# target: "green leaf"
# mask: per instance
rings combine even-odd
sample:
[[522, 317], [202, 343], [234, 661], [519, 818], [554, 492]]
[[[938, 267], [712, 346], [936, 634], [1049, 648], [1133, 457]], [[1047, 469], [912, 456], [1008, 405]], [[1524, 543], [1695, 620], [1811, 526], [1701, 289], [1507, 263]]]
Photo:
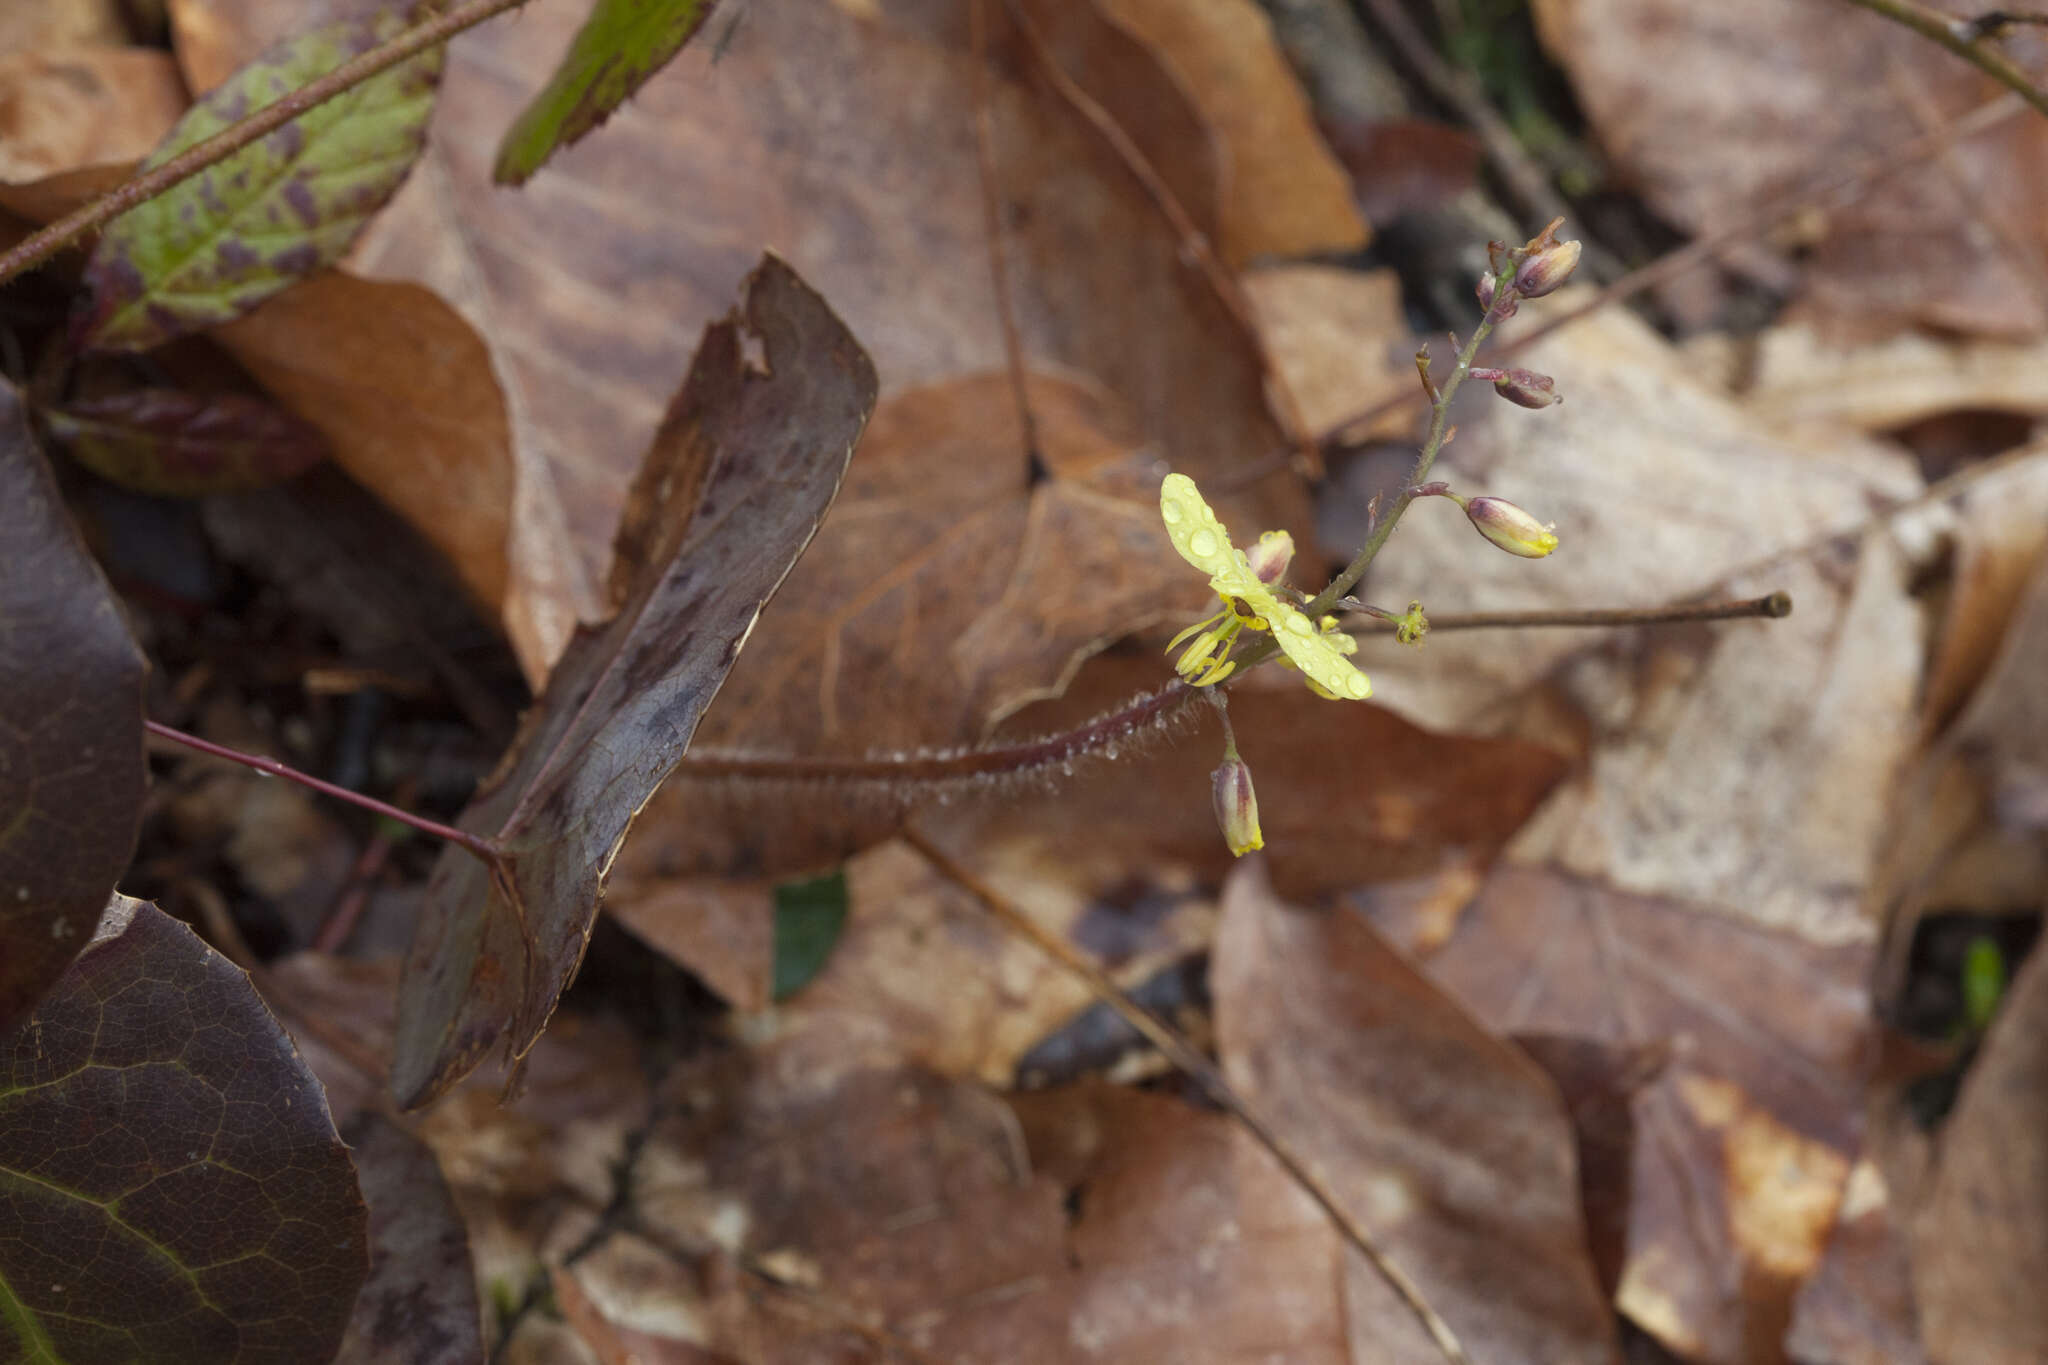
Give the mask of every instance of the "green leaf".
[[303, 1365], [332, 1358], [366, 1271], [365, 1215], [348, 1153], [335, 1131], [320, 1087], [242, 971], [152, 905], [116, 895], [89, 945], [28, 1020], [0, 1040], [0, 1360], [75, 1365], [146, 1361], [153, 1365]]
[[0, 382], [0, 572], [0, 1032], [22, 1019], [83, 948], [133, 850], [145, 788], [143, 696], [147, 665], [100, 570], [80, 542], [14, 390]]
[[501, 143], [493, 175], [500, 184], [522, 184], [559, 149], [572, 144], [595, 128], [681, 49], [710, 15], [716, 0], [597, 0], [551, 80], [515, 120]]
[[[395, 193], [423, 148], [445, 53], [437, 46], [302, 114], [267, 137], [117, 218], [107, 226], [84, 274], [91, 302], [75, 334], [82, 349], [137, 350], [240, 316], [295, 281], [341, 258], [373, 213]], [[193, 106], [143, 166], [151, 169], [405, 29], [401, 15], [388, 11], [326, 26], [273, 47]]]
[[111, 481], [153, 495], [187, 497], [248, 490], [282, 482], [312, 467], [326, 456], [326, 441], [318, 430], [264, 398], [240, 394], [199, 395], [173, 390], [143, 389], [75, 401], [39, 413], [46, 432], [80, 462]]
[[416, 1107], [447, 1091], [502, 1036], [515, 1060], [532, 1046], [581, 959], [599, 908], [604, 879], [632, 821], [681, 756], [762, 610], [819, 527], [874, 404], [878, 382], [870, 360], [837, 316], [785, 263], [770, 254], [751, 273], [739, 311], [711, 324], [630, 491], [614, 551], [611, 619], [572, 638], [505, 759], [460, 819], [463, 828], [493, 840], [508, 876], [498, 886], [480, 860], [458, 846], [445, 849], [435, 869], [401, 981], [392, 1086], [402, 1105]]
[[825, 876], [778, 885], [774, 890], [774, 949], [772, 991], [774, 1000], [784, 1000], [805, 985], [826, 965], [844, 927], [848, 903], [846, 881], [842, 870]]
[[1970, 940], [1966, 949], [1961, 978], [1965, 1020], [1971, 1033], [1980, 1035], [1988, 1029], [2006, 992], [2008, 980], [2005, 958], [1998, 941], [1993, 936], [1980, 934]]

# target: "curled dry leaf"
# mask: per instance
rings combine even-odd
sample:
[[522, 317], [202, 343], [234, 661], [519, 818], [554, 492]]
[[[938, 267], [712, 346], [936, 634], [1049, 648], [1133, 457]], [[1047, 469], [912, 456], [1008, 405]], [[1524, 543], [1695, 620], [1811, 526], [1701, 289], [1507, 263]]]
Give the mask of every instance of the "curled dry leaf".
[[[403, 181], [423, 146], [444, 50], [435, 47], [310, 110], [256, 143], [113, 220], [104, 230], [85, 273], [92, 301], [75, 328], [80, 346], [104, 350], [140, 350], [246, 313], [265, 298], [337, 259]], [[337, 23], [290, 40], [253, 62], [193, 106], [144, 166], [157, 166], [405, 28], [395, 9], [375, 19]]]
[[240, 394], [197, 394], [177, 390], [143, 389], [74, 400], [39, 412], [45, 430], [75, 458], [109, 480], [158, 496], [189, 496], [249, 490], [290, 479], [326, 457], [325, 441], [318, 430], [264, 398]]
[[1294, 257], [1354, 250], [1365, 246], [1369, 233], [1354, 204], [1346, 173], [1319, 137], [1309, 105], [1275, 40], [1269, 20], [1254, 0], [1099, 0], [1099, 8], [1112, 20], [1140, 38], [1186, 86], [1199, 114], [1212, 131], [1222, 166], [1220, 202], [1220, 252], [1229, 264], [1240, 268], [1261, 256]]
[[[1505, 865], [1496, 870], [1449, 938], [1426, 958], [1430, 974], [1496, 1030], [1577, 1038], [1610, 1046], [1624, 1067], [1641, 1048], [1667, 1048], [1670, 1058], [1645, 1087], [1629, 1081], [1615, 1087], [1635, 1094], [1629, 1226], [1618, 1304], [1638, 1323], [1688, 1359], [1737, 1365], [1782, 1333], [1795, 1292], [1818, 1265], [1831, 1232], [1858, 1139], [1861, 1083], [1868, 1061], [1872, 1027], [1866, 985], [1873, 955], [1868, 942], [1826, 947], [1786, 932], [1741, 925], [1711, 906], [1628, 894], [1546, 869]], [[1375, 897], [1358, 902], [1377, 918]]]
[[[1589, 1255], [1579, 1200], [1571, 1122], [1551, 1080], [1525, 1055], [1492, 1034], [1400, 957], [1354, 909], [1307, 912], [1281, 902], [1257, 861], [1242, 864], [1226, 886], [1212, 969], [1219, 1047], [1226, 1074], [1242, 1095], [1320, 1175], [1336, 1199], [1416, 1284], [1479, 1365], [1537, 1360], [1620, 1361], [1614, 1325]], [[1441, 1359], [1441, 1352], [1360, 1256], [1352, 1255], [1345, 1284], [1356, 1337], [1373, 1339], [1381, 1358], [1404, 1363]]]
[[608, 869], [636, 813], [676, 763], [766, 603], [817, 530], [873, 405], [876, 379], [868, 358], [829, 307], [780, 260], [769, 255], [750, 278], [741, 310], [710, 327], [644, 467], [621, 529], [613, 585], [616, 612], [604, 625], [579, 631], [503, 763], [462, 816], [462, 827], [494, 841], [505, 873], [500, 887], [471, 852], [450, 845], [436, 867], [401, 989], [393, 1090], [407, 1107], [426, 1103], [467, 1073], [501, 1035], [515, 1059], [529, 1049], [581, 959]]
[[[2005, 88], [1921, 36], [1876, 14], [1759, 0], [1702, 10], [1684, 0], [1545, 0], [1533, 8], [1544, 46], [1569, 76], [1589, 121], [1618, 167], [1667, 221], [1701, 234], [1734, 223], [1755, 203], [1850, 163], [1883, 164], [1900, 145], [1999, 96]], [[1894, 177], [1821, 217], [1803, 269], [1807, 307], [1817, 320], [1889, 331], [1918, 323], [1971, 334], [2038, 335], [2048, 324], [2048, 280], [2038, 262], [2048, 217], [2048, 182], [2037, 171], [2048, 151], [2048, 123], [2023, 116], [1946, 151], [1942, 170]], [[2038, 44], [2021, 32], [2006, 53], [2025, 67]], [[1687, 79], [1671, 79], [1673, 63], [1682, 63]]]
[[173, 1365], [298, 1365], [332, 1356], [365, 1274], [365, 1216], [346, 1148], [335, 1132], [321, 1089], [241, 971], [156, 907], [116, 895], [91, 944], [27, 1021], [0, 1039], [0, 1277], [7, 1287], [9, 1309], [0, 1325], [0, 1352], [12, 1359], [97, 1361], [144, 1358]]
[[482, 1358], [481, 1318], [466, 1229], [431, 1149], [387, 1118], [365, 1113], [345, 1129], [368, 1212], [369, 1270], [333, 1365], [472, 1365]]
[[85, 945], [133, 849], [144, 795], [143, 694], [148, 668], [106, 580], [80, 541], [14, 390], [0, 383], [0, 545], [6, 546], [7, 570], [0, 580], [0, 813], [0, 973], [0, 1031], [19, 1021]]

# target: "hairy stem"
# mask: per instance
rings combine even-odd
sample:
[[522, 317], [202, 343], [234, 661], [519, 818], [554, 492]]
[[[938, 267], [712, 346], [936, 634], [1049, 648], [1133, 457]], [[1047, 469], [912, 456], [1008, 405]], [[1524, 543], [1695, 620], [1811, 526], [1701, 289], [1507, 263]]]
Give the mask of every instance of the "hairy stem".
[[471, 0], [455, 9], [419, 25], [363, 53], [100, 198], [42, 228], [0, 256], [0, 284], [48, 258], [76, 238], [229, 157], [315, 107], [471, 27], [529, 0]]
[[370, 797], [318, 779], [274, 759], [250, 754], [210, 741], [152, 720], [144, 719], [147, 732], [200, 753], [240, 764], [265, 774], [283, 778], [330, 797], [377, 813], [434, 837], [460, 845], [495, 869], [500, 863], [499, 850], [491, 841], [475, 834], [411, 813]]

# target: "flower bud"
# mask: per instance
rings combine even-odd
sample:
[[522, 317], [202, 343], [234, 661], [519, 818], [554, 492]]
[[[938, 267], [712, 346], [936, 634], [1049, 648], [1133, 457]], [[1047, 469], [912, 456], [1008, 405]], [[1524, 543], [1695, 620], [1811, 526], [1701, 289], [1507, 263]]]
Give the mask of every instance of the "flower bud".
[[1493, 380], [1496, 393], [1510, 401], [1526, 408], [1541, 409], [1562, 401], [1562, 395], [1555, 392], [1555, 381], [1551, 376], [1540, 374], [1524, 369], [1508, 369]]
[[1497, 290], [1497, 281], [1494, 274], [1486, 273], [1481, 276], [1477, 284], [1476, 295], [1483, 309], [1491, 309], [1495, 301]]
[[1263, 838], [1259, 823], [1256, 798], [1248, 765], [1232, 751], [1213, 775], [1213, 800], [1217, 819], [1231, 853], [1237, 857], [1263, 847]]
[[1575, 239], [1563, 242], [1555, 242], [1531, 255], [1519, 268], [1514, 279], [1514, 288], [1519, 297], [1527, 299], [1539, 298], [1562, 286], [1572, 275], [1580, 259], [1583, 244]]
[[1270, 586], [1282, 580], [1294, 552], [1294, 544], [1290, 534], [1283, 529], [1263, 533], [1258, 542], [1245, 552], [1250, 568], [1259, 581]]
[[1510, 553], [1527, 558], [1542, 558], [1552, 553], [1559, 543], [1554, 531], [1514, 504], [1496, 497], [1481, 496], [1471, 498], [1464, 503], [1468, 517], [1479, 532], [1498, 547]]

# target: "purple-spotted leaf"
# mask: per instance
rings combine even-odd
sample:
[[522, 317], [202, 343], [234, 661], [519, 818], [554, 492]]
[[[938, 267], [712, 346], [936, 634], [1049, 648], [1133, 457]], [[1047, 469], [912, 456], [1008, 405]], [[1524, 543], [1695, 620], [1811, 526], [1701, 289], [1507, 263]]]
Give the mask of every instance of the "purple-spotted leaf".
[[348, 1153], [333, 1127], [321, 1088], [242, 971], [154, 906], [115, 895], [88, 946], [29, 1018], [0, 1039], [0, 1360], [76, 1365], [145, 1360], [156, 1365], [297, 1365], [331, 1359], [366, 1271], [365, 1216]]
[[680, 50], [709, 17], [716, 0], [597, 0], [554, 74], [508, 129], [497, 156], [493, 175], [498, 183], [520, 185], [555, 153], [593, 130]]
[[577, 631], [505, 760], [462, 817], [461, 826], [496, 842], [516, 905], [508, 903], [479, 859], [450, 846], [436, 866], [402, 980], [392, 1084], [400, 1103], [417, 1107], [447, 1090], [502, 1036], [515, 1059], [529, 1050], [579, 963], [599, 907], [605, 876], [633, 818], [679, 759], [763, 608], [814, 534], [832, 500], [875, 400], [878, 384], [870, 359], [830, 308], [780, 259], [770, 255], [748, 277], [741, 309], [707, 328], [688, 376], [662, 423], [628, 498], [615, 548], [609, 621]]
[[317, 429], [264, 398], [240, 394], [201, 395], [174, 390], [143, 389], [78, 400], [39, 413], [46, 433], [82, 463], [111, 481], [152, 495], [189, 497], [250, 490], [280, 482], [307, 470], [326, 456], [326, 441]]
[[132, 852], [144, 793], [143, 690], [147, 667], [106, 581], [76, 534], [14, 390], [0, 382], [0, 640], [0, 1031], [21, 1020], [82, 949]]
[[334, 1365], [474, 1365], [484, 1359], [477, 1288], [467, 1231], [432, 1149], [386, 1118], [366, 1110], [346, 1127], [368, 1213], [370, 1267]]
[[[339, 259], [374, 213], [395, 193], [422, 149], [444, 56], [437, 46], [300, 115], [267, 137], [110, 222], [85, 271], [90, 300], [75, 333], [81, 348], [134, 351], [240, 316], [292, 283]], [[274, 46], [192, 107], [147, 162], [147, 170], [315, 79], [406, 27], [395, 9], [326, 26]]]

